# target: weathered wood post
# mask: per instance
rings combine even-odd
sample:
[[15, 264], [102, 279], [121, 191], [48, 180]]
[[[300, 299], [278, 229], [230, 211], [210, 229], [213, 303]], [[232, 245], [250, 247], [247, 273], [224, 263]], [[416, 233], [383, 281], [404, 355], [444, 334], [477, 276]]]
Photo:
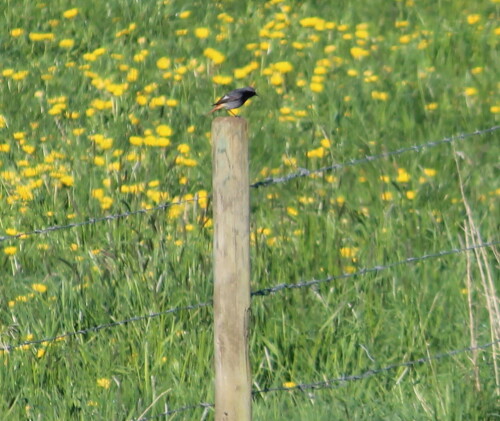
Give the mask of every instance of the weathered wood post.
[[214, 233], [214, 305], [215, 421], [251, 421], [251, 377], [248, 346], [250, 311], [250, 302], [249, 203], [248, 146], [247, 122], [244, 118], [228, 117], [220, 117], [213, 120], [212, 127]]

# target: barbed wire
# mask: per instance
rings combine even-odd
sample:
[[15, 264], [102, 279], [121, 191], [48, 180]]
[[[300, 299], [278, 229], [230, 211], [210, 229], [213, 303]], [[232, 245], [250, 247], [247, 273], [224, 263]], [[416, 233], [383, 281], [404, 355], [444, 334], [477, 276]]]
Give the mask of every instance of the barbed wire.
[[[251, 292], [251, 296], [267, 296], [284, 290], [310, 287], [316, 285], [342, 279], [360, 276], [373, 272], [379, 272], [397, 266], [411, 263], [415, 263], [433, 258], [438, 258], [454, 254], [470, 251], [481, 248], [490, 247], [500, 244], [500, 240], [471, 245], [467, 247], [450, 249], [417, 257], [411, 257], [395, 262], [384, 265], [379, 265], [368, 268], [361, 269], [355, 272], [331, 276], [321, 279], [317, 279], [291, 284], [281, 284]], [[198, 303], [181, 307], [176, 307], [163, 311], [140, 316], [136, 316], [120, 321], [108, 323], [72, 332], [65, 333], [55, 336], [42, 339], [26, 341], [13, 345], [0, 344], [0, 351], [8, 351], [27, 346], [48, 343], [79, 335], [83, 335], [105, 329], [123, 325], [137, 321], [153, 318], [164, 315], [176, 313], [182, 311], [192, 310], [213, 305], [212, 300]]]
[[365, 268], [355, 272], [330, 276], [326, 278], [317, 280], [315, 279], [293, 284], [282, 284], [252, 292], [252, 296], [265, 296], [286, 289], [292, 289], [308, 287], [337, 280], [360, 276], [373, 272], [377, 272], [381, 271], [405, 264], [414, 263], [433, 258], [437, 258], [449, 255], [470, 251], [475, 249], [494, 246], [500, 244], [500, 240], [472, 245], [468, 247], [458, 248], [442, 251], [417, 257], [411, 257], [395, 262], [384, 265], [380, 265], [368, 268]]
[[500, 129], [500, 124], [486, 129], [478, 130], [473, 132], [460, 134], [435, 141], [430, 141], [422, 144], [405, 147], [395, 150], [372, 155], [368, 155], [362, 158], [354, 159], [345, 162], [323, 167], [318, 169], [312, 170], [301, 168], [297, 172], [286, 175], [282, 177], [270, 177], [254, 183], [249, 186], [253, 188], [265, 187], [270, 185], [284, 183], [295, 179], [325, 172], [339, 170], [344, 168], [398, 155], [412, 151], [417, 152], [423, 149], [432, 147], [465, 139], [474, 136], [490, 133]]
[[[329, 389], [337, 387], [349, 382], [361, 380], [399, 368], [407, 368], [454, 356], [458, 354], [480, 350], [484, 350], [500, 343], [500, 338], [489, 343], [452, 350], [421, 358], [414, 360], [401, 362], [392, 364], [376, 369], [370, 369], [359, 374], [351, 375], [344, 375], [324, 381], [309, 383], [296, 384], [292, 386], [285, 386], [266, 388], [252, 391], [252, 396], [273, 392], [289, 391], [300, 390], [300, 391], [311, 390]], [[135, 419], [132, 421], [147, 421], [164, 416], [199, 408], [211, 408], [215, 406], [213, 403], [200, 403], [198, 404], [188, 405], [159, 414], [152, 416]]]
[[49, 343], [80, 335], [84, 335], [92, 332], [96, 332], [105, 329], [125, 325], [134, 322], [154, 318], [165, 315], [202, 308], [212, 305], [212, 301], [207, 302], [202, 302], [185, 306], [171, 308], [167, 310], [129, 318], [121, 321], [107, 323], [71, 332], [65, 333], [55, 336], [43, 339], [25, 341], [15, 345], [10, 345], [0, 344], [0, 351], [10, 351], [19, 348], [34, 345]]
[[[406, 147], [391, 151], [378, 154], [365, 156], [364, 158], [355, 159], [314, 170], [301, 168], [298, 172], [292, 173], [282, 177], [268, 178], [256, 182], [250, 185], [251, 188], [265, 187], [274, 184], [284, 183], [294, 179], [324, 172], [338, 170], [343, 168], [402, 154], [411, 151], [419, 151], [425, 148], [433, 147], [441, 144], [448, 143], [474, 136], [490, 133], [500, 129], [500, 125], [485, 129], [453, 136], [436, 141], [431, 141], [423, 144]], [[165, 209], [173, 206], [195, 201], [201, 198], [194, 198], [180, 201], [163, 203], [153, 207], [147, 208], [99, 217], [90, 218], [84, 221], [60, 225], [55, 225], [18, 234], [0, 236], [0, 242], [23, 238], [27, 236], [44, 234], [66, 229], [70, 229], [74, 228], [106, 221], [110, 221], [127, 217]], [[209, 199], [211, 195], [205, 197]]]
[[305, 384], [299, 384], [288, 387], [284, 386], [271, 388], [266, 388], [261, 390], [253, 391], [253, 395], [258, 394], [278, 391], [282, 391], [316, 389], [333, 388], [339, 383], [343, 383], [351, 381], [358, 381], [382, 373], [390, 371], [397, 368], [408, 367], [426, 363], [433, 361], [451, 357], [461, 353], [487, 349], [488, 348], [500, 343], [500, 338], [493, 341], [482, 345], [472, 346], [440, 353], [438, 354], [409, 361], [391, 364], [381, 368], [368, 370], [362, 373], [355, 375], [345, 375], [324, 381]]
[[61, 230], [74, 228], [94, 224], [101, 222], [110, 221], [125, 218], [127, 217], [166, 209], [174, 206], [192, 202], [207, 198], [209, 196], [204, 196], [203, 198], [195, 197], [184, 200], [172, 202], [166, 202], [153, 207], [143, 208], [137, 210], [124, 212], [123, 213], [107, 215], [102, 217], [98, 217], [90, 218], [86, 220], [62, 225], [55, 225], [40, 229], [9, 235], [0, 236], [0, 242], [18, 239], [33, 235], [39, 235]]

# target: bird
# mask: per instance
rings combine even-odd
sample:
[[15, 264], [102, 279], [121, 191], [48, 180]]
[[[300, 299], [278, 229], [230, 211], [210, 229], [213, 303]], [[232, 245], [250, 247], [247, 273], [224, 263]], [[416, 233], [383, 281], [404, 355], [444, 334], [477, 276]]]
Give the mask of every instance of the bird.
[[250, 86], [242, 88], [236, 89], [229, 92], [220, 98], [217, 102], [213, 104], [213, 108], [209, 111], [209, 115], [210, 114], [218, 110], [223, 109], [227, 110], [231, 115], [236, 116], [233, 112], [229, 111], [232, 109], [238, 108], [242, 106], [248, 99], [254, 96], [258, 96], [254, 88]]

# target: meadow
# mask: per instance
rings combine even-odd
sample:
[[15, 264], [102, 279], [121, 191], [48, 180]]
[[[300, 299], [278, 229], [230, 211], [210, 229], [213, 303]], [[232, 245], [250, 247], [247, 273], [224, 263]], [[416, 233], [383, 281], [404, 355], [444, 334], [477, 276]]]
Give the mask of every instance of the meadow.
[[[250, 348], [254, 395], [253, 410], [256, 420], [491, 420], [500, 418], [498, 266], [500, 119], [500, 0], [326, 2], [278, 0], [262, 1], [128, 1], [5, 0], [0, 8], [0, 420], [76, 420], [213, 419], [213, 408], [199, 403], [213, 403], [212, 249], [210, 105], [230, 89], [252, 85], [259, 94], [237, 111], [249, 121], [251, 183], [356, 160], [361, 162], [251, 189], [252, 291], [317, 281], [253, 296]], [[425, 362], [368, 372], [424, 358]], [[392, 154], [400, 149], [425, 144], [429, 146]], [[361, 376], [348, 380], [328, 381], [345, 376]]]

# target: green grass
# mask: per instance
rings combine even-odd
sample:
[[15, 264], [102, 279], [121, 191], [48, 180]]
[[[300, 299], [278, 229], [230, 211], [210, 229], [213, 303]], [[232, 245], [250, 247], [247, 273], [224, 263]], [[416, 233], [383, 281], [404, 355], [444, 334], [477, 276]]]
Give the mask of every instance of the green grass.
[[[498, 1], [411, 2], [335, 2], [284, 2], [114, 1], [76, 4], [60, 0], [47, 2], [5, 2], [0, 8], [0, 237], [57, 225], [63, 225], [210, 194], [211, 188], [210, 104], [228, 90], [247, 85], [255, 86], [259, 95], [240, 111], [250, 124], [251, 182], [308, 168], [313, 169], [497, 125], [500, 111]], [[334, 276], [464, 246], [468, 235], [471, 243], [498, 240], [498, 181], [499, 131], [325, 173], [251, 191], [252, 290]], [[307, 384], [333, 379], [498, 339], [498, 315], [487, 306], [486, 295], [495, 300], [495, 291], [485, 292], [481, 275], [488, 264], [494, 285], [498, 288], [498, 261], [489, 247], [484, 261], [474, 253], [455, 254], [252, 299], [251, 362], [254, 389], [281, 387], [284, 383]], [[0, 343], [14, 345], [212, 299], [212, 204], [204, 200], [117, 219], [0, 242]], [[212, 306], [153, 317], [52, 342], [22, 346], [0, 355], [0, 418], [25, 420], [94, 419], [120, 420], [159, 415], [167, 410], [213, 400]], [[486, 420], [499, 418], [496, 356], [490, 347], [474, 356], [471, 352], [381, 373], [329, 389], [271, 392], [254, 396], [254, 419]], [[204, 408], [177, 413], [172, 419], [201, 419]], [[217, 65], [205, 49], [214, 48], [226, 57]], [[46, 42], [33, 40], [33, 33], [51, 34]], [[196, 28], [208, 28], [207, 38], [197, 38]], [[77, 6], [77, 16], [67, 18], [62, 13]], [[170, 59], [168, 68], [158, 68], [159, 58]], [[472, 302], [473, 321], [471, 326], [467, 294]], [[62, 40], [75, 41], [68, 49], [59, 44]], [[216, 76], [229, 76], [224, 86]], [[240, 76], [235, 70], [253, 66]]]

